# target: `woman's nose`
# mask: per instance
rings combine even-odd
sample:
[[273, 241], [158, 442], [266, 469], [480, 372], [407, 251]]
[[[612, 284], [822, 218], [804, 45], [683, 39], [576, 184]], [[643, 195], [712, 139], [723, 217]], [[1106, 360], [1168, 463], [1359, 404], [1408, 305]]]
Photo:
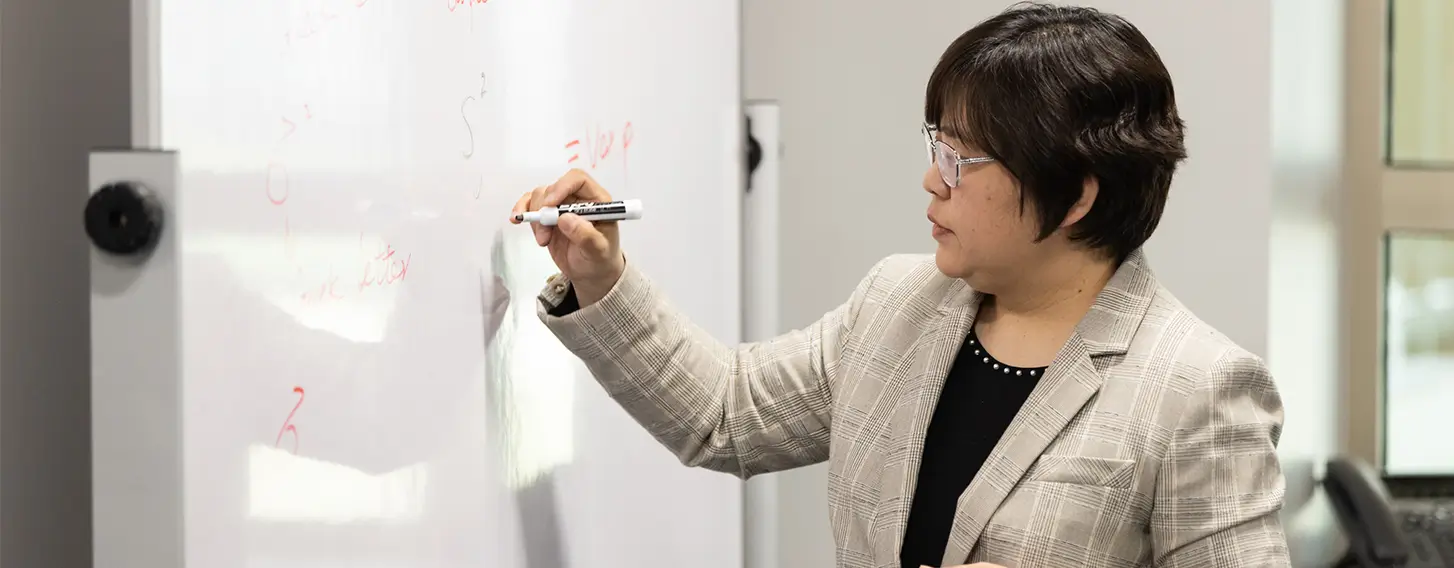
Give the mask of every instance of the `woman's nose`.
[[924, 175], [922, 187], [929, 193], [939, 198], [944, 199], [948, 197], [949, 188], [945, 185], [943, 180], [939, 174], [937, 168], [930, 164]]

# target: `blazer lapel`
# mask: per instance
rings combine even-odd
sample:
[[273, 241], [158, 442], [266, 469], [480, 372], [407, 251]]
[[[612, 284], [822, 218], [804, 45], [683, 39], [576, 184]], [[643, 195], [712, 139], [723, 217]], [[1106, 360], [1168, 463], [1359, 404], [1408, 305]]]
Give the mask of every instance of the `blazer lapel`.
[[924, 363], [910, 379], [902, 400], [908, 401], [903, 408], [895, 412], [895, 421], [900, 422], [902, 412], [908, 412], [902, 423], [909, 425], [895, 435], [895, 446], [905, 452], [901, 459], [887, 461], [885, 482], [872, 526], [885, 528], [875, 543], [879, 565], [897, 567], [923, 452], [925, 434], [949, 371], [972, 326], [980, 297], [961, 281], [956, 279], [947, 284], [952, 287], [939, 307], [938, 318], [925, 328], [931, 330], [920, 337], [908, 353]]
[[1057, 354], [1046, 373], [1015, 417], [969, 486], [959, 498], [955, 517], [942, 565], [947, 566], [964, 564], [989, 520], [1034, 461], [1071, 421], [1101, 386], [1103, 377], [1093, 362], [1093, 358], [1125, 353], [1149, 307], [1158, 285], [1138, 250], [1128, 257], [1098, 296], [1095, 303]]
[[967, 558], [988, 520], [1034, 461], [1101, 385], [1101, 376], [1093, 367], [1083, 341], [1077, 331], [1060, 351], [1042, 379], [1018, 413], [965, 492], [960, 497], [942, 566], [961, 565]]

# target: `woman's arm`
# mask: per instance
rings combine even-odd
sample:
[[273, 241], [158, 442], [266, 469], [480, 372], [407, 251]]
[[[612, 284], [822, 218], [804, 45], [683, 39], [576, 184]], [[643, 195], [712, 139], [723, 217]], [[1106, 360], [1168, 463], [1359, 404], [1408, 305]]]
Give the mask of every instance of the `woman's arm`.
[[1285, 483], [1276, 450], [1283, 423], [1282, 402], [1264, 363], [1251, 354], [1236, 349], [1213, 366], [1209, 377], [1188, 395], [1187, 407], [1175, 431], [1158, 475], [1151, 525], [1155, 566], [1276, 567], [1290, 566], [1285, 535], [1278, 516], [1284, 503]]
[[870, 286], [883, 265], [881, 261], [859, 285], [849, 300], [806, 328], [786, 333], [770, 341], [727, 347], [684, 318], [643, 275], [629, 264], [614, 287], [600, 301], [560, 317], [550, 313], [567, 300], [570, 285], [558, 276], [541, 296], [540, 317], [566, 347], [581, 358], [606, 391], [658, 440], [686, 464], [734, 474], [743, 478], [824, 461], [828, 455], [830, 422], [840, 353]]

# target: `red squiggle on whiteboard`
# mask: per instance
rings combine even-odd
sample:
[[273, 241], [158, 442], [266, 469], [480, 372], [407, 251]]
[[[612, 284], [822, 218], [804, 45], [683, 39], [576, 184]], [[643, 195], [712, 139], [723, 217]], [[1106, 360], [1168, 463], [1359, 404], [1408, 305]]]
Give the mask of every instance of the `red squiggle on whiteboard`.
[[303, 293], [300, 298], [305, 303], [313, 303], [330, 300], [341, 300], [345, 296], [337, 290], [337, 285], [339, 278], [334, 271], [332, 267], [329, 267], [328, 277], [311, 289]]
[[452, 12], [456, 11], [460, 7], [475, 5], [485, 5], [490, 0], [446, 0], [449, 11]]
[[287, 433], [292, 433], [293, 437], [293, 452], [295, 456], [298, 452], [298, 436], [296, 428], [292, 421], [294, 416], [304, 400], [305, 395], [303, 387], [295, 386], [292, 391], [298, 395], [298, 401], [292, 409], [285, 420], [283, 427], [281, 428], [275, 441], [275, 447], [280, 446], [283, 435]]
[[281, 143], [290, 137], [297, 131], [299, 121], [310, 121], [313, 117], [309, 104], [305, 103], [301, 105], [301, 117], [286, 115], [279, 117], [284, 126], [284, 132], [277, 142]]
[[403, 281], [408, 277], [412, 261], [412, 254], [401, 254], [388, 243], [382, 243], [376, 253], [363, 252], [364, 246], [362, 233], [360, 239], [360, 252], [367, 256], [351, 267], [358, 272], [349, 271], [346, 275], [351, 278], [353, 274], [359, 274], [356, 286], [347, 285], [339, 286], [340, 277], [330, 265], [326, 277], [315, 281], [299, 297], [304, 304], [314, 305], [341, 300], [345, 300], [373, 289], [394, 285]]
[[289, 178], [287, 168], [281, 164], [275, 162], [268, 165], [266, 183], [265, 189], [267, 198], [273, 205], [281, 205], [285, 203], [289, 196]]
[[634, 137], [634, 129], [632, 124], [629, 120], [623, 128], [622, 140], [622, 150], [621, 154], [622, 158], [623, 180], [623, 184], [629, 186], [629, 163], [627, 159], [628, 152]]
[[284, 40], [286, 45], [291, 46], [295, 40], [305, 40], [316, 36], [345, 16], [332, 9], [326, 4], [343, 4], [345, 9], [350, 8], [358, 9], [366, 5], [369, 0], [320, 0], [318, 4], [323, 4], [316, 15], [312, 7], [304, 7], [300, 23], [295, 26], [290, 22], [289, 29], [284, 32]]
[[406, 278], [412, 258], [412, 254], [399, 258], [395, 257], [396, 252], [390, 245], [384, 244], [384, 250], [368, 263], [364, 265], [363, 275], [358, 285], [360, 293], [369, 287], [389, 285]]
[[286, 126], [286, 130], [280, 140], [284, 140], [293, 134], [296, 130], [296, 123], [290, 120], [286, 116], [281, 119]]

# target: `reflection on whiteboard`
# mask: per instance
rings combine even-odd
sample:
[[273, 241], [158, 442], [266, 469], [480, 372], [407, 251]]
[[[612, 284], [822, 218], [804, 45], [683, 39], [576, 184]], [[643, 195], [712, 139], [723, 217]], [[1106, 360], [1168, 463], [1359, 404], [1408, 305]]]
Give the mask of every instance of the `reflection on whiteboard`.
[[487, 374], [493, 443], [498, 445], [510, 487], [518, 489], [572, 460], [573, 453], [574, 357], [540, 321], [536, 313], [537, 297], [547, 278], [557, 271], [547, 251], [536, 245], [530, 228], [521, 226], [497, 231], [492, 245], [490, 263], [495, 286], [503, 285], [509, 296], [491, 294], [492, 298], [508, 303], [503, 319], [489, 342]]
[[283, 239], [224, 233], [191, 235], [184, 245], [186, 254], [214, 255], [224, 261], [244, 293], [264, 298], [306, 328], [329, 332], [352, 342], [378, 343], [383, 340], [386, 326], [397, 305], [401, 285], [409, 276], [412, 251], [399, 251], [381, 235], [361, 232], [355, 235], [311, 234], [286, 227]]
[[319, 522], [333, 524], [363, 521], [417, 522], [422, 514], [426, 487], [426, 466], [418, 464], [380, 475], [371, 475], [346, 466], [298, 456], [284, 449], [255, 444], [249, 448], [249, 516], [258, 519], [293, 522]]

